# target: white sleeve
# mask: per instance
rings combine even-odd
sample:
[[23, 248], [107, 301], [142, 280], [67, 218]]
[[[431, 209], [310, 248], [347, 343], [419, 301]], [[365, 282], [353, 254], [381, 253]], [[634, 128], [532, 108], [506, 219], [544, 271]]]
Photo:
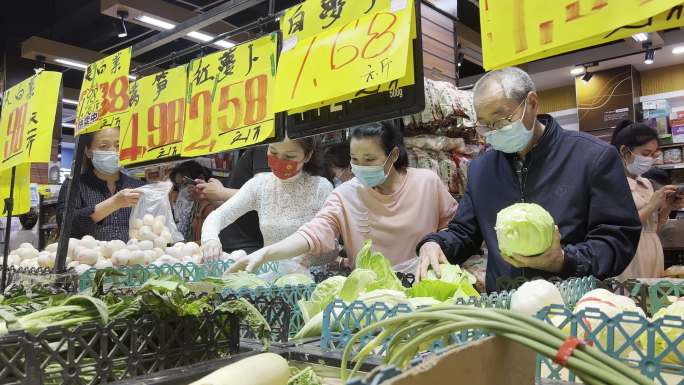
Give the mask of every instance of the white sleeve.
[[212, 240], [219, 240], [219, 233], [226, 227], [245, 214], [250, 211], [257, 210], [258, 202], [259, 199], [258, 194], [261, 189], [260, 187], [266, 179], [262, 177], [255, 176], [244, 184], [235, 195], [209, 214], [202, 225], [202, 234], [201, 239], [202, 243]]

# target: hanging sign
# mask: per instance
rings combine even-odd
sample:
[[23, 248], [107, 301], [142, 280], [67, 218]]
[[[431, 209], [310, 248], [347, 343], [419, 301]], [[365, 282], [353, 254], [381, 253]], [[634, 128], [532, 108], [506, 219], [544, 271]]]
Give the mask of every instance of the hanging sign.
[[[15, 216], [27, 213], [31, 209], [30, 174], [31, 163], [23, 163], [16, 166], [13, 199], [13, 209], [11, 215]], [[11, 175], [12, 169], [0, 170], [0, 207], [2, 207], [2, 211], [0, 215], [4, 217], [8, 214], [5, 200], [9, 197], [10, 193]]]
[[288, 50], [284, 47], [280, 57], [276, 79], [275, 99], [277, 111], [283, 111], [310, 105], [324, 100], [328, 100], [405, 77], [407, 58], [411, 44], [411, 22], [414, 8], [405, 4], [399, 9], [391, 9], [364, 16], [355, 20], [298, 41], [294, 47]]
[[680, 25], [672, 20], [677, 13], [681, 19], [682, 0], [568, 0], [550, 3], [545, 0], [522, 0], [500, 1], [488, 0], [481, 2], [480, 14], [484, 67], [489, 70], [531, 61], [598, 44], [620, 39], [639, 32], [642, 27], [646, 31], [664, 28], [671, 22]]
[[131, 48], [129, 47], [93, 63], [86, 68], [76, 113], [75, 135], [98, 131], [106, 127], [125, 127], [128, 123], [124, 121], [129, 115], [129, 71], [131, 56]]
[[360, 89], [329, 99], [324, 100], [305, 106], [288, 109], [285, 113], [285, 127], [288, 137], [295, 138], [310, 136], [347, 128], [361, 124], [400, 117], [424, 110], [424, 94], [422, 52], [421, 39], [417, 38], [420, 34], [420, 7], [418, 2], [410, 2], [410, 6], [414, 7], [410, 21], [410, 39], [408, 45], [408, 54], [405, 60], [405, 72], [404, 77], [370, 87]]
[[195, 60], [188, 65], [188, 88], [186, 100], [186, 115], [181, 156], [197, 156], [231, 150], [261, 143], [275, 136], [274, 97], [273, 92], [277, 53], [277, 32]]
[[47, 71], [41, 71], [35, 75], [6, 90], [3, 96], [2, 113], [0, 120], [0, 149], [1, 153], [0, 170], [8, 169], [21, 163], [49, 163], [52, 146], [52, 140], [57, 109], [62, 107], [59, 98], [62, 76], [61, 72]]
[[187, 88], [187, 65], [183, 65], [148, 76], [131, 82], [130, 93], [130, 110], [131, 116], [128, 125], [120, 130], [120, 159], [122, 165], [152, 161], [180, 155], [184, 128], [185, 112], [185, 96]]

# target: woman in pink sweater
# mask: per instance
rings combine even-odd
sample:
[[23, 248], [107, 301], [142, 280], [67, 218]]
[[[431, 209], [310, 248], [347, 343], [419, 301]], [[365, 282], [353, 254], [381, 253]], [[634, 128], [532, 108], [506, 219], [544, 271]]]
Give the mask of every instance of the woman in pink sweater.
[[339, 186], [328, 198], [323, 207], [315, 217], [286, 239], [263, 248], [236, 261], [230, 271], [244, 270], [253, 271], [265, 262], [286, 259], [305, 254], [314, 256], [328, 254], [336, 249], [338, 237], [342, 238], [347, 255], [354, 264], [353, 259], [368, 238], [372, 240], [374, 250], [381, 252], [395, 265], [416, 258], [415, 247], [426, 234], [445, 228], [455, 213], [458, 204], [432, 170], [408, 168], [408, 159], [401, 134], [391, 124], [383, 122], [358, 127], [353, 130], [350, 146], [351, 152], [351, 165], [355, 178]]

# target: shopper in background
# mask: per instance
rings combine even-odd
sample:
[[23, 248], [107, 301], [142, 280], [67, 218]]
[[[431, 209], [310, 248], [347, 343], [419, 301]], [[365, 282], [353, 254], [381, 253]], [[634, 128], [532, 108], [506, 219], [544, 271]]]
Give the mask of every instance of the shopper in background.
[[414, 248], [424, 234], [445, 227], [456, 210], [457, 204], [434, 171], [408, 168], [408, 158], [399, 129], [385, 122], [360, 126], [353, 130], [351, 142], [351, 168], [356, 178], [342, 184], [330, 195], [321, 211], [310, 221], [283, 241], [270, 245], [248, 256], [241, 258], [231, 267], [231, 271], [245, 269], [253, 271], [265, 262], [288, 259], [304, 254], [319, 256], [336, 250], [338, 236], [342, 238], [345, 250], [353, 267], [356, 255], [368, 239], [373, 240], [373, 249], [382, 253], [396, 266], [416, 259]]
[[[515, 67], [486, 73], [474, 86], [474, 105], [477, 118], [477, 130], [494, 149], [473, 160], [470, 166], [467, 187], [455, 217], [447, 230], [428, 235], [420, 244], [421, 267], [416, 271], [417, 278], [425, 277], [429, 266], [438, 271], [439, 262], [463, 263], [484, 240], [488, 249], [486, 285], [488, 291], [495, 291], [497, 277], [559, 276], [564, 277], [593, 275], [602, 279], [620, 274], [630, 262], [636, 250], [641, 229], [639, 217], [625, 180], [622, 163], [616, 150], [593, 136], [581, 132], [565, 131], [550, 115], [538, 115], [540, 102], [529, 74]], [[550, 212], [558, 226], [551, 249], [538, 256], [503, 256], [499, 250], [495, 229], [496, 216], [499, 211], [517, 202], [537, 203]]]
[[[245, 150], [233, 166], [228, 179], [225, 184], [217, 179], [212, 178], [207, 182], [197, 180], [198, 184], [191, 190], [191, 197], [196, 200], [210, 203], [217, 207], [233, 197], [246, 182], [253, 178], [257, 173], [270, 172], [267, 159], [267, 146], [257, 146]], [[223, 247], [223, 251], [229, 253], [240, 250], [250, 253], [263, 247], [263, 237], [260, 230], [258, 215], [256, 211], [249, 211], [219, 232], [219, 238]], [[198, 231], [201, 233], [201, 226]]]
[[170, 172], [169, 176], [174, 186], [174, 190], [178, 191], [177, 197], [173, 205], [173, 211], [174, 217], [178, 230], [183, 236], [186, 241], [200, 241], [199, 237], [193, 236], [193, 223], [199, 222], [199, 228], [208, 214], [216, 207], [209, 202], [205, 201], [194, 201], [191, 197], [190, 191], [194, 188], [196, 181], [200, 180], [205, 183], [212, 178], [211, 171], [195, 161], [187, 161], [178, 165]]
[[10, 250], [15, 250], [19, 248], [21, 244], [26, 243], [33, 245], [34, 248], [38, 248], [38, 240], [36, 234], [33, 230], [38, 220], [38, 214], [31, 208], [29, 212], [19, 216], [19, 219], [22, 229], [12, 233], [10, 240]]
[[654, 129], [642, 123], [634, 123], [630, 121], [623, 121], [618, 124], [614, 130], [611, 143], [620, 153], [633, 199], [636, 205], [642, 225], [641, 236], [635, 256], [627, 268], [619, 275], [619, 279], [642, 278], [653, 278], [662, 277], [664, 270], [664, 257], [663, 248], [658, 234], [667, 220], [671, 211], [684, 207], [684, 194], [677, 196], [677, 188], [669, 184], [654, 191], [651, 181], [642, 176], [651, 169], [655, 159], [660, 155], [658, 135]]
[[351, 171], [351, 164], [350, 147], [348, 142], [343, 142], [329, 145], [325, 148], [323, 157], [325, 166], [333, 184], [336, 187], [353, 178], [353, 174]]
[[[268, 164], [273, 172], [259, 174], [250, 180], [231, 198], [214, 211], [206, 218], [202, 231], [202, 249], [206, 259], [217, 259], [221, 254], [222, 246], [219, 240], [219, 232], [226, 226], [249, 211], [256, 210], [259, 216], [259, 222], [265, 245], [271, 245], [283, 239], [312, 218], [321, 208], [325, 200], [332, 191], [332, 186], [329, 181], [322, 177], [322, 168], [316, 156], [314, 138], [307, 138], [291, 140], [287, 138], [281, 142], [270, 144], [268, 148]], [[299, 264], [279, 264], [278, 273], [284, 274], [296, 271], [307, 271]]]
[[[120, 172], [119, 157], [119, 128], [108, 127], [95, 133], [81, 136], [79, 140], [86, 140], [85, 156], [79, 185], [75, 186], [77, 190], [71, 237], [80, 238], [86, 235], [90, 235], [99, 240], [108, 241], [116, 239], [127, 241], [129, 237], [129, 219], [132, 206], [136, 205], [142, 193], [134, 189], [143, 185], [141, 181], [134, 179]], [[57, 219], [60, 226], [66, 205], [67, 191], [72, 179], [67, 179], [61, 187], [58, 198], [57, 211]]]

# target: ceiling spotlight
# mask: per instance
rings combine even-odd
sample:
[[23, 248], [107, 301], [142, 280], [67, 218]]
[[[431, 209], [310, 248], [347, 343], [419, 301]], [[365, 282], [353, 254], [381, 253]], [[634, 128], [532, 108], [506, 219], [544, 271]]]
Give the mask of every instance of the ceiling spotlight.
[[125, 19], [129, 18], [128, 17], [128, 12], [124, 10], [118, 10], [117, 13], [120, 19], [120, 23], [118, 27], [118, 32], [117, 36], [120, 38], [124, 38], [128, 36], [127, 31], [125, 23]]
[[684, 45], [679, 45], [681, 46], [676, 46], [672, 49], [672, 53], [676, 55], [683, 54], [684, 54]]
[[632, 35], [632, 37], [636, 42], [644, 42], [648, 40], [649, 38], [648, 34], [646, 33], [639, 33]]
[[582, 76], [582, 80], [585, 82], [589, 82], [593, 76], [594, 74], [592, 72], [588, 72], [588, 71]]
[[646, 50], [645, 55], [644, 63], [648, 65], [650, 65], [654, 63], [655, 55], [654, 50], [649, 48], [649, 49]]
[[584, 74], [586, 72], [586, 68], [583, 66], [576, 66], [569, 72], [574, 76], [576, 76]]

